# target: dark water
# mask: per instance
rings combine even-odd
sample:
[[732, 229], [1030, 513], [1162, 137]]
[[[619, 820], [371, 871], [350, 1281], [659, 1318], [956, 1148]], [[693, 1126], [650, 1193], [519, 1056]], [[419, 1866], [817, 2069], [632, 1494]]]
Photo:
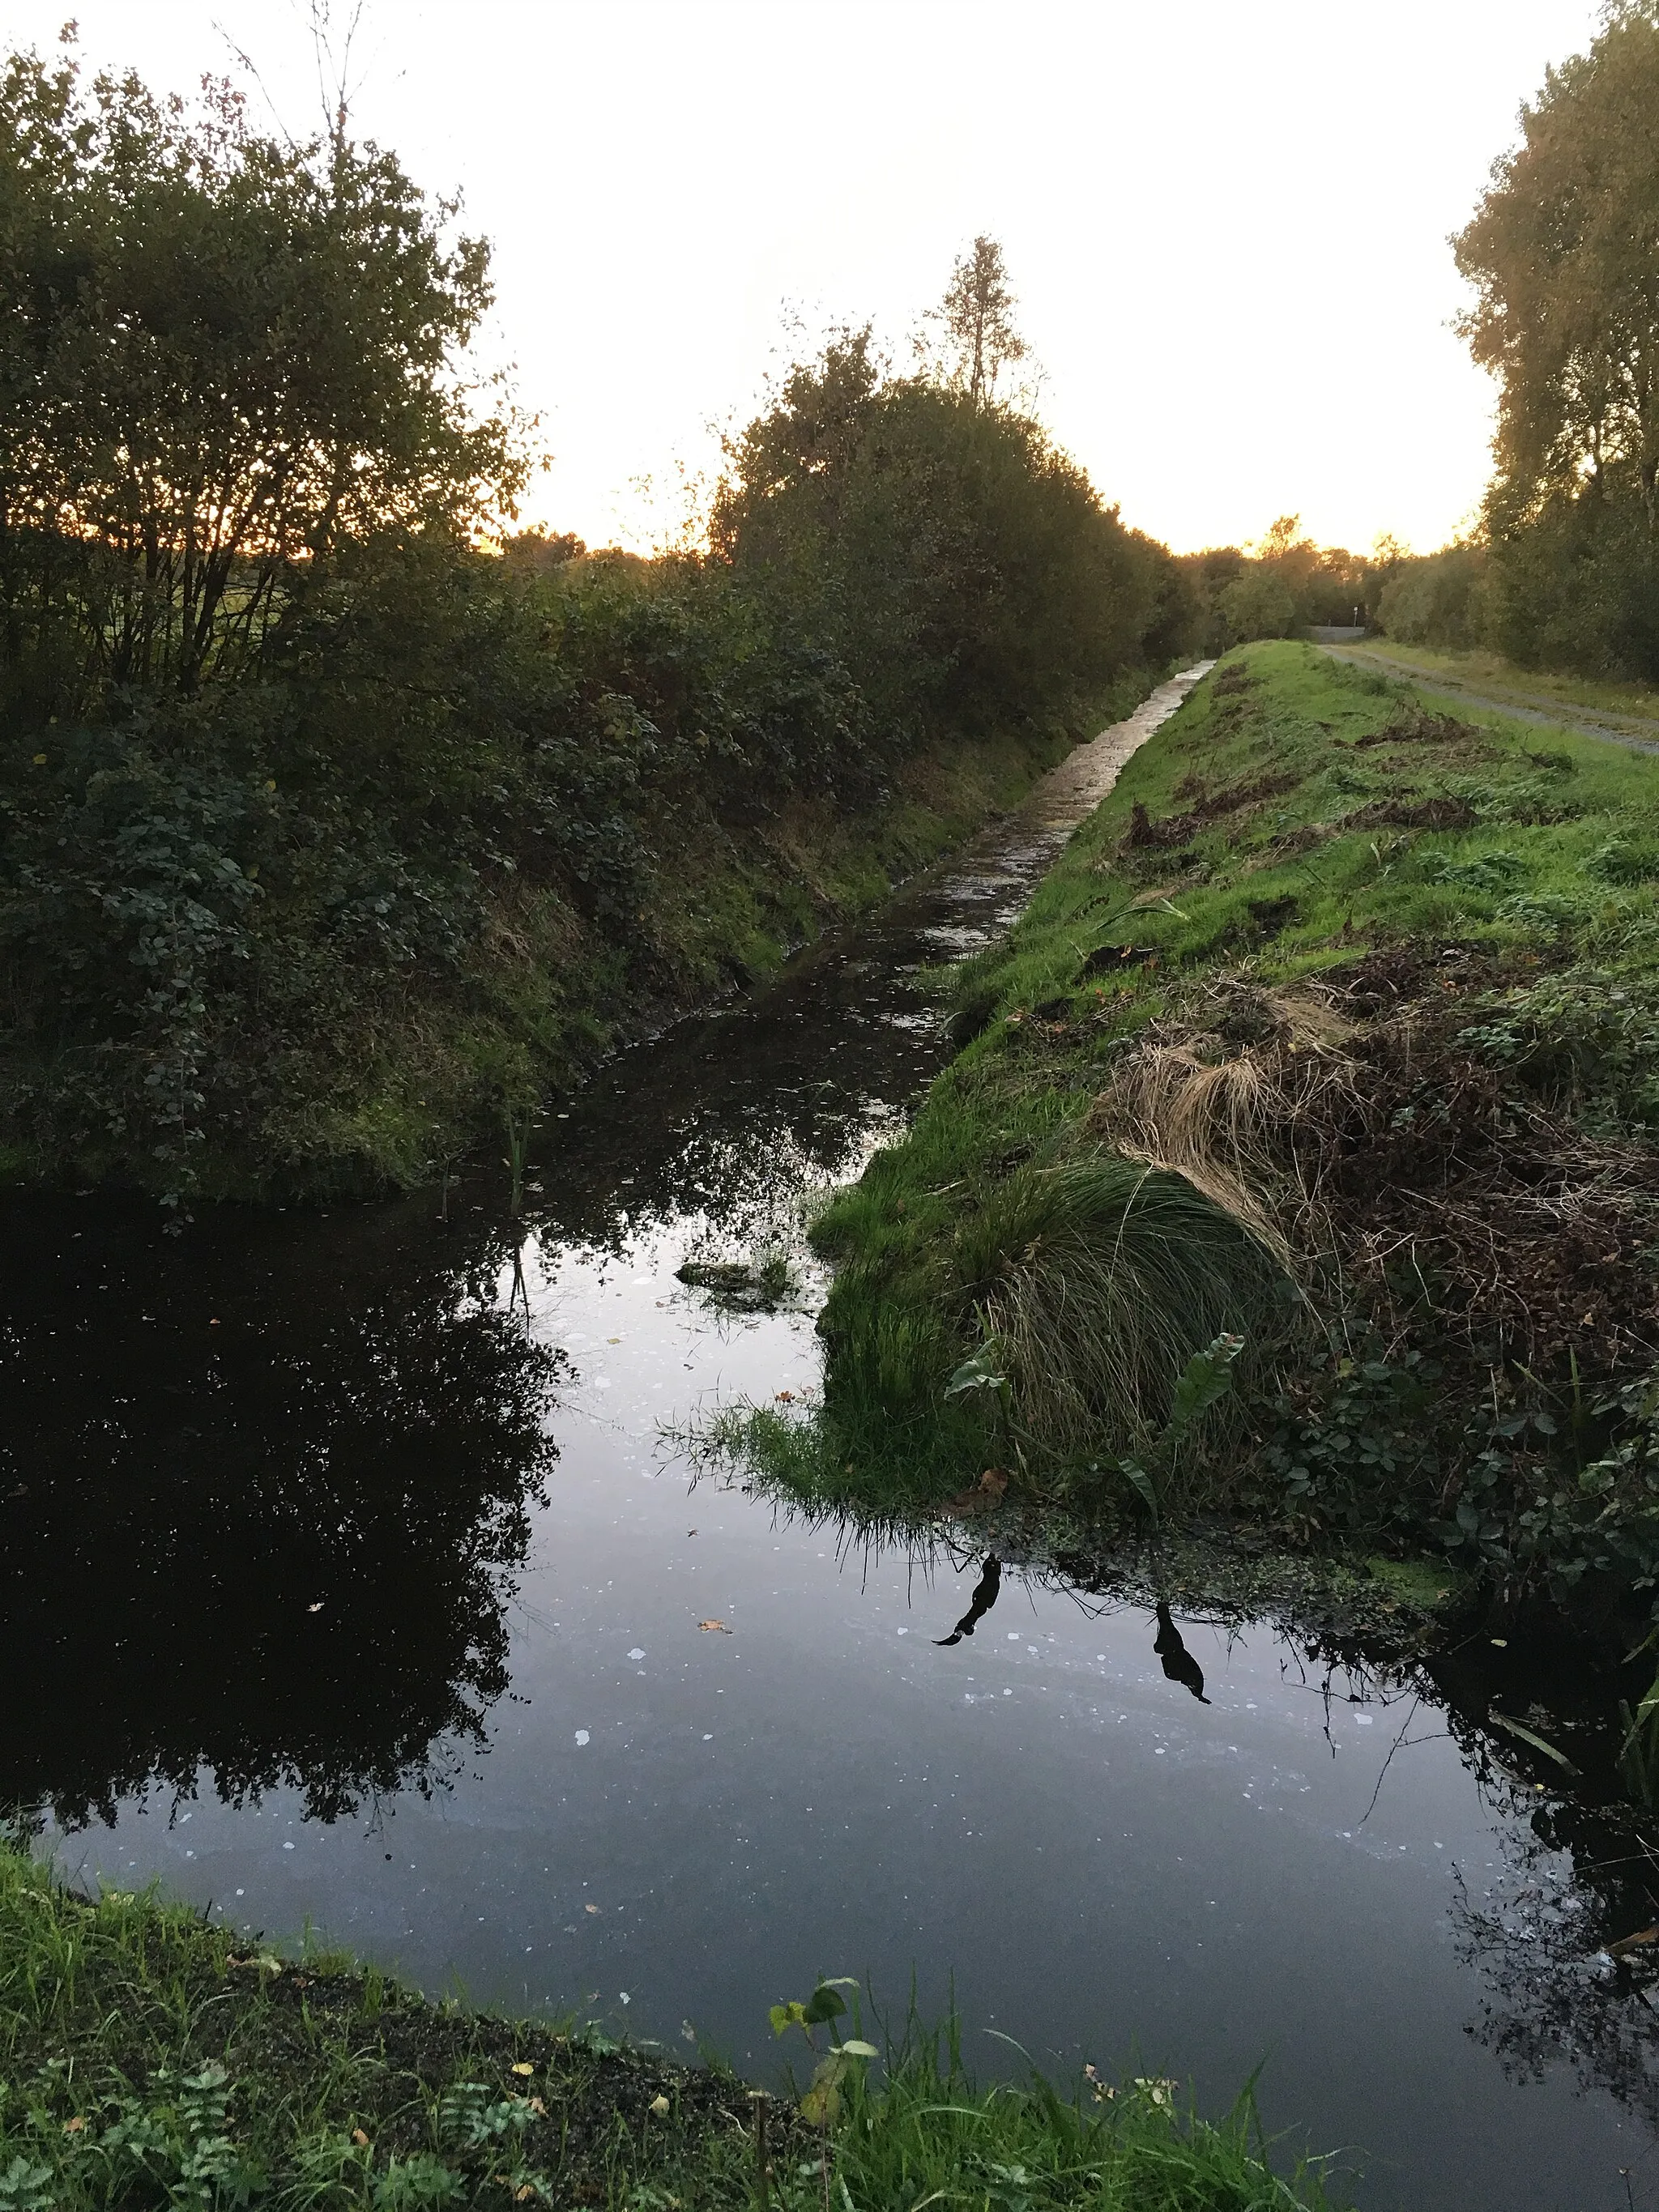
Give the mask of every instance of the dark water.
[[799, 959], [773, 989], [623, 1056], [539, 1140], [530, 1234], [510, 1230], [498, 1181], [462, 1187], [444, 1228], [429, 1198], [371, 1211], [204, 1218], [177, 1240], [100, 1200], [9, 1203], [3, 1214], [0, 1802], [39, 1806], [65, 1866], [128, 1886], [153, 1875], [240, 1923], [323, 1934], [485, 2002], [576, 2009], [678, 2048], [695, 2033], [757, 2071], [774, 2063], [764, 2009], [825, 1971], [942, 2006], [951, 1975], [983, 2070], [1006, 2070], [1009, 2034], [1061, 2071], [1087, 2058], [1193, 2077], [1213, 2109], [1261, 2063], [1266, 2118], [1364, 2160], [1363, 2204], [1463, 2212], [1659, 2204], [1659, 2077], [1644, 1974], [1598, 1948], [1659, 1917], [1646, 1853], [1609, 1800], [1483, 1722], [1490, 1701], [1562, 1735], [1574, 1717], [1563, 1655], [1470, 1644], [1411, 1674], [1335, 1662], [1277, 1633], [1117, 1607], [1073, 1583], [945, 1552], [871, 1555], [689, 1472], [659, 1434], [729, 1395], [801, 1391], [817, 1374], [813, 1272], [796, 1310], [733, 1318], [676, 1280], [682, 1260], [801, 1246], [802, 1207], [893, 1130], [948, 1050], [917, 970], [1000, 927], [1027, 893], [1102, 768], [1076, 756], [1062, 787], [855, 932]]

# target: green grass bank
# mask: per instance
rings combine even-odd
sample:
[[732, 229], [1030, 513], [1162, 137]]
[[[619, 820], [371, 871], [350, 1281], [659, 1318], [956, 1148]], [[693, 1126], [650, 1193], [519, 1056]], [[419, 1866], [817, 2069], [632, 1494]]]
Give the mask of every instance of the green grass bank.
[[1133, 707], [1156, 678], [1127, 684], [1077, 724], [936, 743], [903, 762], [878, 802], [852, 808], [833, 796], [795, 796], [737, 821], [694, 791], [682, 793], [653, 835], [671, 862], [653, 869], [645, 903], [632, 915], [588, 916], [562, 886], [500, 885], [467, 955], [464, 977], [412, 977], [413, 989], [363, 1011], [351, 1051], [331, 1049], [267, 1121], [258, 1160], [228, 1152], [200, 1170], [204, 1195], [374, 1193], [429, 1182], [471, 1151], [501, 1138], [504, 1123], [571, 1091], [610, 1053], [684, 1013], [773, 975], [793, 951], [869, 908], [1000, 810], [1013, 807], [1079, 738]]
[[1127, 1535], [1214, 1525], [1303, 1550], [1437, 1559], [1510, 1608], [1537, 1594], [1585, 1609], [1639, 1641], [1659, 1561], [1659, 766], [1640, 754], [1530, 726], [1431, 712], [1409, 687], [1287, 641], [1233, 653], [1135, 757], [1004, 943], [946, 978], [963, 1049], [931, 1091], [908, 1135], [834, 1201], [814, 1233], [839, 1268], [822, 1323], [829, 1353], [821, 1406], [734, 1414], [725, 1430], [783, 1493], [870, 1516], [1075, 1512]]
[[314, 1953], [285, 1960], [150, 1894], [71, 1895], [19, 1850], [0, 1844], [0, 2203], [9, 2212], [93, 2212], [93, 2208], [375, 2207], [551, 2205], [616, 2212], [717, 2212], [746, 2206], [906, 2212], [924, 2203], [1036, 2212], [1291, 2212], [1329, 2203], [1316, 2170], [1275, 2177], [1246, 2101], [1218, 2127], [1194, 2117], [1174, 2082], [1084, 2079], [1069, 2100], [1034, 2074], [1024, 2084], [981, 2090], [967, 2076], [955, 2039], [908, 2030], [877, 2068], [856, 2055], [831, 2058], [825, 2029], [817, 2029], [818, 2103], [753, 2096], [729, 2071], [684, 2067], [598, 2035], [437, 2003], [351, 1960]]

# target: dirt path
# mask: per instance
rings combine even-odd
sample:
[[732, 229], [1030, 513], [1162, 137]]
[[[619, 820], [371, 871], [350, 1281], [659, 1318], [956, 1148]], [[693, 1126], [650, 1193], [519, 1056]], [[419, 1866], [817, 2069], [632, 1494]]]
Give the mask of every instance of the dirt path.
[[1654, 724], [1607, 711], [1575, 708], [1538, 694], [1516, 693], [1503, 698], [1483, 693], [1456, 678], [1398, 659], [1373, 647], [1322, 647], [1334, 658], [1371, 668], [1407, 681], [1423, 690], [1518, 720], [1608, 741], [1632, 750], [1659, 753], [1659, 733]]

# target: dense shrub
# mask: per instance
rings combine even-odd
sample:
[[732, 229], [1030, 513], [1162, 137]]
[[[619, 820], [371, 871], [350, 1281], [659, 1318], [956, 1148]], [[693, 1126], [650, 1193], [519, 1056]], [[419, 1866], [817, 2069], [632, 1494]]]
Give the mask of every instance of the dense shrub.
[[1483, 548], [1460, 542], [1424, 558], [1403, 560], [1382, 592], [1377, 611], [1378, 626], [1389, 636], [1406, 642], [1461, 650], [1488, 641], [1487, 561]]

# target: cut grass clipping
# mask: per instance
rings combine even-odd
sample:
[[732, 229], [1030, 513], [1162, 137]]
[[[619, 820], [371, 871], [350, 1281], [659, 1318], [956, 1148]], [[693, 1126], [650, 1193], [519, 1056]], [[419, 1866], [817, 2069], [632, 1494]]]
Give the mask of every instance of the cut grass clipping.
[[752, 2094], [727, 2071], [678, 2067], [605, 2039], [439, 2005], [350, 1960], [313, 1954], [285, 1960], [150, 1894], [70, 1895], [21, 1850], [0, 1844], [0, 2204], [8, 2212], [87, 2212], [170, 2206], [301, 2208], [553, 2205], [629, 2212], [712, 2212], [769, 2204], [787, 2212], [911, 2212], [920, 2201], [1028, 2205], [1032, 2212], [1290, 2212], [1328, 2203], [1316, 2168], [1274, 2176], [1248, 2098], [1218, 2126], [1195, 2117], [1173, 2082], [1085, 2079], [1068, 2100], [1034, 2072], [1020, 2085], [978, 2088], [963, 2064], [958, 2030], [928, 2033], [913, 2018], [886, 2049], [884, 2068], [850, 2056], [834, 2069], [836, 2095], [808, 2100]]

